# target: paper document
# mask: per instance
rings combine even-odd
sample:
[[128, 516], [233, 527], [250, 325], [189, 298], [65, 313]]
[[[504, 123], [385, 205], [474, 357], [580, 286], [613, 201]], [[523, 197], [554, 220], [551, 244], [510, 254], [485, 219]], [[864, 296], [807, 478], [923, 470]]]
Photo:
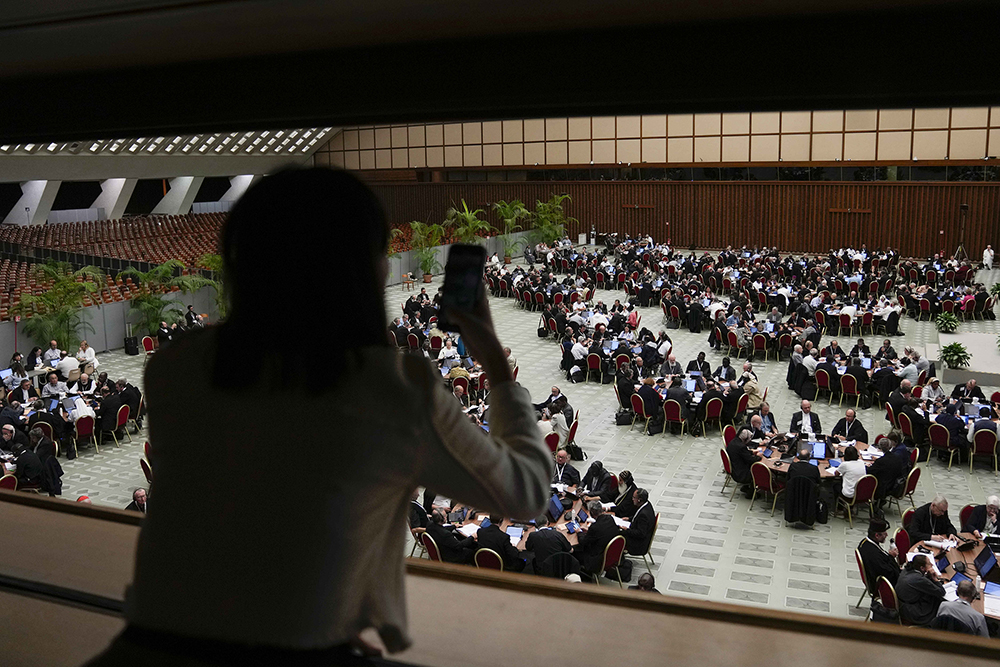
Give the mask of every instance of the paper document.
[[470, 537], [478, 533], [479, 527], [476, 523], [471, 523], [463, 526], [458, 529], [458, 532], [467, 537]]
[[626, 520], [621, 519], [615, 516], [612, 516], [615, 522], [618, 527], [628, 529], [630, 526], [630, 522]]
[[559, 493], [563, 493], [566, 491], [567, 485], [562, 483], [557, 483], [551, 485], [553, 489], [554, 489]]
[[924, 542], [925, 546], [941, 549], [945, 550], [953, 548], [957, 546], [957, 542], [953, 540], [936, 541], [932, 540], [925, 540]]
[[956, 601], [958, 598], [956, 590], [957, 590], [957, 582], [948, 582], [944, 584], [945, 598], [946, 601]]
[[606, 511], [614, 507], [615, 507], [615, 503], [601, 503], [602, 509]]
[[1000, 617], [1000, 597], [992, 595], [983, 595], [984, 614], [995, 617]]

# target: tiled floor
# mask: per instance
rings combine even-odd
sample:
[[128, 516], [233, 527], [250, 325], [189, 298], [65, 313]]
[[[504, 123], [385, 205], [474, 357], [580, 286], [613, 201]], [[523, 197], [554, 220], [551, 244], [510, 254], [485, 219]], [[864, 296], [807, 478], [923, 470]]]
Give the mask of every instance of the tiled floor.
[[[713, 430], [707, 438], [668, 435], [646, 436], [614, 424], [615, 397], [612, 385], [565, 383], [556, 344], [536, 337], [539, 315], [515, 308], [513, 299], [493, 299], [490, 306], [501, 342], [511, 347], [520, 365], [519, 381], [536, 396], [544, 396], [553, 384], [561, 387], [573, 406], [582, 412], [577, 440], [592, 459], [601, 459], [612, 471], [632, 470], [639, 485], [647, 488], [661, 521], [652, 550], [658, 590], [684, 596], [846, 616], [863, 616], [853, 608], [862, 590], [852, 551], [864, 535], [863, 522], [852, 529], [840, 518], [807, 530], [784, 526], [780, 507], [772, 518], [767, 503], [758, 502], [751, 513], [748, 501], [738, 496], [732, 504], [720, 491], [724, 477], [719, 457], [721, 437]], [[74, 462], [65, 462], [64, 497], [72, 500], [82, 493], [91, 496], [95, 503], [121, 507], [129, 502], [132, 488], [146, 484], [139, 467], [144, 433], [117, 450], [110, 446], [97, 455], [90, 449]], [[918, 502], [926, 502], [938, 491], [949, 497], [953, 521], [963, 505], [1000, 491], [1000, 483], [982, 461], [971, 476], [966, 467], [956, 465], [950, 472], [936, 460], [927, 463], [916, 495]], [[770, 361], [755, 366], [762, 383], [769, 388], [768, 400], [781, 425], [787, 423], [800, 400], [785, 387], [786, 362]], [[122, 375], [141, 388], [142, 357], [129, 357], [120, 351], [101, 355], [102, 367], [114, 378]], [[678, 361], [684, 365], [707, 347], [707, 330], [698, 336], [683, 329], [670, 331]], [[892, 340], [897, 349], [908, 343], [920, 348], [937, 339], [933, 324], [905, 319], [901, 326], [906, 336]], [[882, 410], [861, 411], [860, 419], [872, 435], [886, 431]], [[844, 411], [821, 400], [814, 407], [826, 428], [830, 428]], [[395, 286], [386, 289], [386, 303], [389, 316], [396, 316], [408, 293]], [[998, 320], [962, 324], [964, 331], [1000, 333]], [[659, 332], [662, 313], [652, 307], [641, 311], [644, 326]], [[610, 303], [619, 293], [599, 290], [596, 297]], [[713, 366], [720, 364], [721, 354], [707, 351]], [[887, 517], [895, 530], [899, 517], [892, 510]], [[999, 275], [979, 276], [990, 285]], [[427, 287], [434, 294], [440, 279]], [[997, 388], [983, 387], [987, 395]]]

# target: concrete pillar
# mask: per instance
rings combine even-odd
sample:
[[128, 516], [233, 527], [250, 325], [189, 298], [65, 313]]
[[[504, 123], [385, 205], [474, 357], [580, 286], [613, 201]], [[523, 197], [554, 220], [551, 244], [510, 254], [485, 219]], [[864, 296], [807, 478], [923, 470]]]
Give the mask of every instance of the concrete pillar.
[[170, 179], [170, 188], [166, 194], [150, 213], [159, 215], [184, 215], [189, 213], [198, 191], [203, 183], [204, 177], [196, 177], [187, 176]]
[[46, 222], [62, 181], [44, 180], [21, 182], [22, 196], [4, 219], [3, 224], [31, 225], [42, 224]]
[[94, 202], [90, 208], [103, 208], [107, 219], [116, 220], [122, 217], [133, 192], [138, 179], [112, 178], [101, 182], [102, 192]]
[[262, 176], [258, 174], [256, 175], [239, 175], [235, 176], [230, 179], [231, 186], [228, 191], [224, 194], [220, 201], [226, 201], [235, 202], [241, 197], [252, 184], [257, 182]]

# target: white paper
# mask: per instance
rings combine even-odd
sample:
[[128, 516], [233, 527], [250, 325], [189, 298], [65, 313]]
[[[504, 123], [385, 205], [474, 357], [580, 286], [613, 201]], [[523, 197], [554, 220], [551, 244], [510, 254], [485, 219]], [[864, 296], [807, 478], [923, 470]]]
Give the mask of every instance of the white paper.
[[512, 546], [517, 547], [520, 541], [520, 537], [518, 537], [510, 536], [510, 539]]
[[474, 523], [470, 523], [463, 526], [458, 529], [458, 532], [467, 537], [473, 536], [477, 533], [479, 529], [478, 525]]
[[957, 583], [952, 581], [951, 581], [944, 584], [945, 598], [946, 601], [955, 601], [958, 599], [957, 592]]
[[953, 548], [957, 546], [957, 542], [953, 540], [936, 541], [932, 540], [925, 540], [924, 542], [925, 546], [946, 550]]
[[602, 509], [603, 510], [608, 510], [614, 507], [615, 507], [615, 503], [601, 503]]
[[612, 515], [615, 522], [618, 527], [628, 529], [630, 526], [630, 521], [624, 520]]
[[985, 595], [981, 596], [983, 600], [984, 612], [987, 615], [995, 617], [1000, 617], [1000, 597], [992, 595]]
[[550, 486], [558, 492], [556, 493], [563, 493], [566, 491], [567, 485], [562, 483], [555, 483], [557, 484], [553, 484]]

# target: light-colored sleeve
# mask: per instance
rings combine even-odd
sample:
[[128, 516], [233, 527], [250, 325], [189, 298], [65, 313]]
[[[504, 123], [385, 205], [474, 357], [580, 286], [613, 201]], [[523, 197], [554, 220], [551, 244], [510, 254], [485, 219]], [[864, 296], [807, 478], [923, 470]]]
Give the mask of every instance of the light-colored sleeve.
[[[537, 427], [529, 392], [512, 381], [490, 386], [490, 433], [470, 421], [439, 381], [434, 380], [431, 366], [423, 362], [421, 383], [427, 397], [430, 428], [422, 448], [417, 481], [437, 493], [504, 516], [528, 519], [533, 518], [543, 510], [549, 496], [552, 457]], [[413, 376], [412, 366], [407, 375]]]

